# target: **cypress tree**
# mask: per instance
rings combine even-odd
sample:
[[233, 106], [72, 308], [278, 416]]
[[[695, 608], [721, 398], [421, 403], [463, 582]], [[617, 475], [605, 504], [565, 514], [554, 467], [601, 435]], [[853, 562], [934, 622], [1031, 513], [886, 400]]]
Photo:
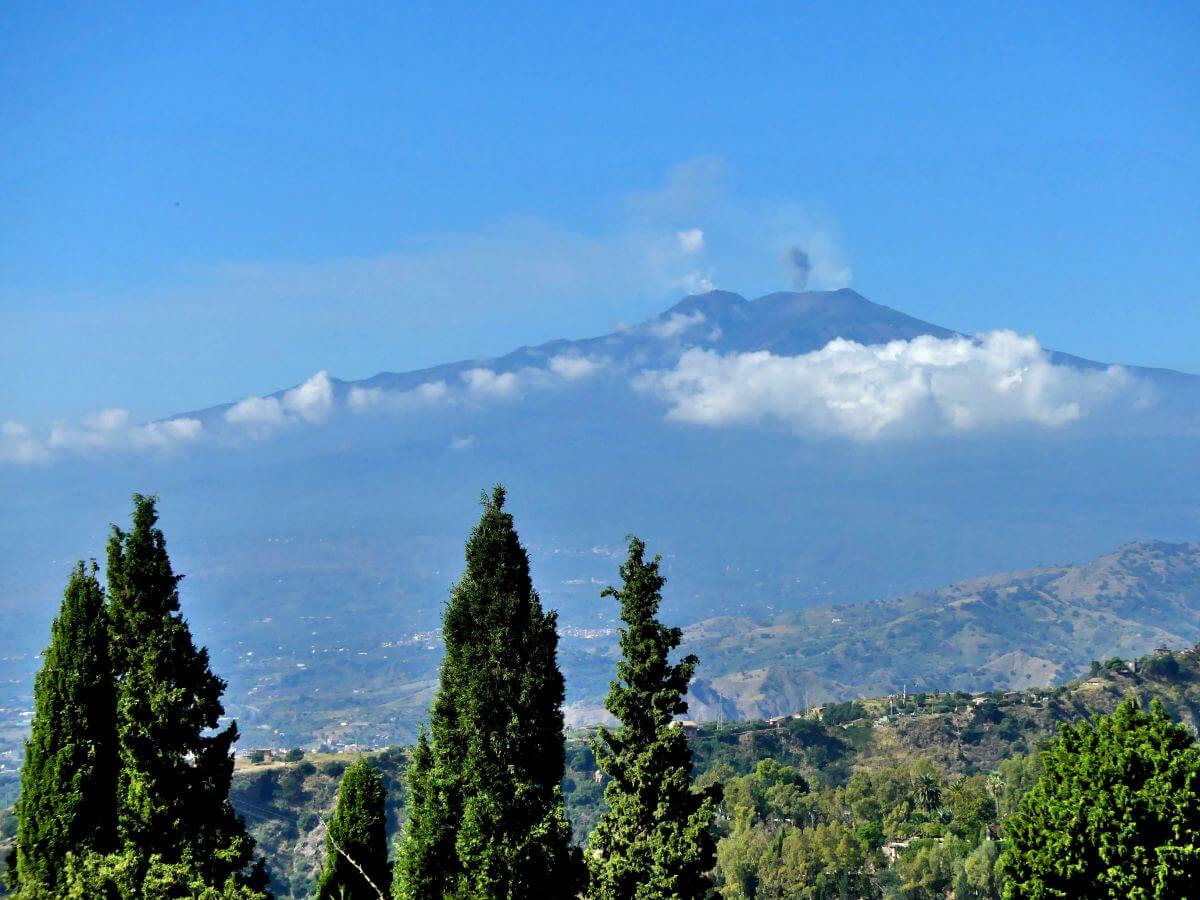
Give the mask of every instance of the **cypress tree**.
[[262, 864], [253, 865], [254, 843], [228, 799], [233, 766], [231, 748], [238, 735], [235, 723], [215, 733], [224, 710], [220, 699], [226, 684], [210, 670], [207, 648], [197, 649], [179, 607], [178, 576], [172, 571], [153, 498], [135, 494], [132, 529], [125, 533], [114, 525], [108, 547], [107, 577], [113, 654], [117, 679], [117, 723], [119, 758], [116, 808], [120, 842], [148, 865], [152, 857], [165, 864], [188, 860], [206, 884], [222, 888], [230, 879], [234, 884], [266, 887]]
[[336, 811], [328, 826], [325, 865], [317, 884], [316, 900], [378, 900], [381, 893], [387, 898], [390, 888], [390, 872], [386, 831], [385, 788], [379, 775], [364, 758], [347, 769], [340, 783]]
[[505, 491], [499, 486], [483, 501], [484, 511], [466, 546], [466, 571], [452, 591], [442, 622], [445, 647], [437, 695], [431, 713], [430, 736], [419, 741], [409, 773], [410, 811], [397, 862], [395, 895], [400, 898], [558, 898], [575, 896], [585, 874], [562, 806], [561, 781], [564, 772], [563, 679], [557, 665], [556, 613], [544, 611], [530, 579], [528, 557], [515, 532], [511, 515], [504, 511]]
[[21, 792], [15, 809], [18, 825], [14, 871], [9, 876], [22, 897], [58, 896], [64, 891], [62, 879], [67, 853], [110, 852], [116, 844], [116, 823], [113, 808], [116, 780], [115, 697], [103, 592], [97, 580], [95, 562], [88, 569], [81, 561], [70, 575], [58, 616], [51, 625], [51, 640], [34, 685], [34, 716], [21, 775]]
[[608, 808], [590, 837], [591, 896], [608, 900], [706, 897], [710, 885], [707, 874], [715, 865], [715, 844], [710, 830], [716, 815], [716, 788], [701, 793], [692, 787], [692, 758], [685, 734], [673, 721], [688, 709], [684, 696], [698, 661], [692, 654], [672, 665], [668, 656], [681, 644], [681, 629], [665, 627], [656, 617], [665, 580], [659, 573], [659, 556], [647, 563], [643, 541], [630, 537], [628, 559], [619, 570], [624, 583], [619, 590], [610, 586], [601, 595], [615, 597], [621, 605], [620, 658], [617, 667], [618, 681], [612, 683], [605, 706], [621, 723], [616, 732], [603, 728], [593, 747], [600, 769], [611, 779], [604, 791]]

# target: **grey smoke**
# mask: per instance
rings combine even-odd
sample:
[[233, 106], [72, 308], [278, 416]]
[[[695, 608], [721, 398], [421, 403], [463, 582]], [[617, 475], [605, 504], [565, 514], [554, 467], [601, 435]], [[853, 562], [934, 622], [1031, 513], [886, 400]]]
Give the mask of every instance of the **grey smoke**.
[[784, 260], [791, 266], [793, 286], [795, 290], [802, 291], [806, 289], [812, 266], [809, 255], [806, 250], [799, 245], [793, 245], [785, 253]]

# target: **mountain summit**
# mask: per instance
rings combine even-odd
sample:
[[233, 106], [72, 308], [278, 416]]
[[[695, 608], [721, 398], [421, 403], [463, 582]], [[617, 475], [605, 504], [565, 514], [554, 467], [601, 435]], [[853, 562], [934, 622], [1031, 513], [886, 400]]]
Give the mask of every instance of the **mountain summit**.
[[[386, 371], [353, 383], [330, 378], [331, 391], [342, 397], [355, 389], [402, 392], [437, 383], [455, 384], [475, 369], [501, 375], [546, 367], [553, 358], [580, 357], [650, 367], [673, 364], [684, 348], [699, 347], [721, 353], [768, 351], [777, 356], [794, 356], [818, 351], [837, 338], [869, 346], [927, 336], [945, 340], [965, 335], [874, 302], [849, 288], [832, 291], [776, 292], [751, 300], [730, 291], [716, 290], [687, 296], [657, 316], [608, 334], [585, 339], [558, 339], [534, 346], [524, 346], [502, 356], [471, 359], [407, 372]], [[1087, 370], [1103, 370], [1108, 365], [1050, 350], [1048, 358], [1056, 364]], [[1178, 384], [1192, 381], [1192, 376], [1161, 370], [1138, 370], [1141, 377]], [[210, 421], [219, 418], [234, 404], [230, 403], [184, 415]], [[281, 400], [293, 387], [269, 395]]]
[[908, 340], [921, 335], [949, 338], [956, 333], [873, 302], [849, 288], [835, 291], [777, 292], [749, 301], [736, 294], [717, 291], [688, 297], [672, 308], [669, 314], [699, 311], [721, 328], [724, 337], [716, 342], [722, 349], [741, 352], [767, 350], [778, 355], [794, 355], [818, 350], [837, 337], [865, 344], [877, 344], [897, 340]]

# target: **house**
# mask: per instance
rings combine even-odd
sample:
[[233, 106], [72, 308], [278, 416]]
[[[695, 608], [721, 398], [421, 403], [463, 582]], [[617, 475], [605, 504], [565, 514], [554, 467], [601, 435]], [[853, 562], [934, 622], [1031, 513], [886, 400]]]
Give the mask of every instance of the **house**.
[[[894, 841], [886, 843], [882, 846], [881, 851], [889, 864], [894, 864], [899, 855], [915, 841], [925, 840], [921, 838], [910, 838], [902, 841]], [[944, 838], [933, 838], [934, 842], [940, 844], [944, 842]]]

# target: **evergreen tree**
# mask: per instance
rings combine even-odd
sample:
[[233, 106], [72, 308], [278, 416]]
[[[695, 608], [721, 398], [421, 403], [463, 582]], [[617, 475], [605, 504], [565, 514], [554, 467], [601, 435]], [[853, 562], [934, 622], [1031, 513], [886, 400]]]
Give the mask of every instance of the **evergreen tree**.
[[18, 825], [14, 871], [9, 875], [23, 897], [49, 897], [61, 894], [67, 853], [110, 852], [116, 845], [116, 822], [113, 810], [116, 780], [115, 696], [103, 592], [97, 580], [95, 563], [87, 569], [81, 561], [71, 573], [59, 613], [51, 627], [51, 640], [34, 684], [34, 716], [21, 775], [21, 792], [15, 809]]
[[571, 827], [563, 812], [561, 782], [564, 772], [563, 679], [557, 663], [556, 613], [545, 613], [531, 583], [528, 558], [504, 509], [505, 491], [496, 486], [466, 546], [466, 569], [447, 604], [443, 625], [445, 649], [438, 690], [431, 713], [430, 736], [419, 741], [409, 773], [410, 810], [397, 861], [395, 895], [400, 898], [560, 898], [576, 896], [585, 873], [577, 850], [571, 847]]
[[1173, 723], [1157, 699], [1147, 712], [1129, 698], [1112, 713], [1075, 726], [1063, 725], [1060, 735], [1041, 756], [1043, 772], [1005, 825], [1006, 849], [1000, 860], [1005, 898], [1101, 897], [1124, 898], [1164, 898], [1193, 896], [1200, 877], [1200, 748], [1186, 729]]
[[615, 597], [621, 605], [621, 658], [617, 665], [618, 681], [612, 683], [605, 706], [621, 723], [616, 733], [603, 728], [593, 747], [600, 769], [611, 778], [604, 792], [608, 808], [590, 837], [591, 896], [608, 900], [706, 897], [710, 884], [708, 873], [715, 865], [715, 843], [710, 830], [715, 818], [718, 788], [699, 792], [692, 787], [692, 755], [685, 735], [673, 720], [688, 710], [684, 697], [698, 661], [690, 655], [673, 665], [668, 658], [681, 642], [681, 629], [665, 627], [656, 617], [665, 580], [658, 571], [659, 558], [646, 562], [644, 542], [631, 536], [627, 562], [621, 566], [622, 588], [609, 587], [602, 595]]
[[196, 649], [187, 623], [179, 612], [178, 577], [172, 571], [153, 498], [134, 494], [133, 528], [127, 533], [114, 526], [108, 547], [107, 580], [114, 666], [117, 677], [117, 722], [119, 761], [116, 810], [120, 842], [148, 865], [152, 857], [167, 865], [187, 859], [205, 883], [220, 887], [230, 880], [264, 888], [266, 880], [261, 861], [254, 865], [254, 843], [228, 799], [233, 767], [231, 748], [237, 737], [236, 724], [214, 732], [224, 711], [220, 700], [226, 684], [211, 671], [207, 649]]
[[318, 881], [316, 893], [317, 900], [379, 900], [380, 894], [387, 898], [390, 888], [385, 806], [386, 794], [382, 779], [364, 758], [350, 767], [344, 773], [339, 787], [336, 811], [328, 826], [325, 867]]

